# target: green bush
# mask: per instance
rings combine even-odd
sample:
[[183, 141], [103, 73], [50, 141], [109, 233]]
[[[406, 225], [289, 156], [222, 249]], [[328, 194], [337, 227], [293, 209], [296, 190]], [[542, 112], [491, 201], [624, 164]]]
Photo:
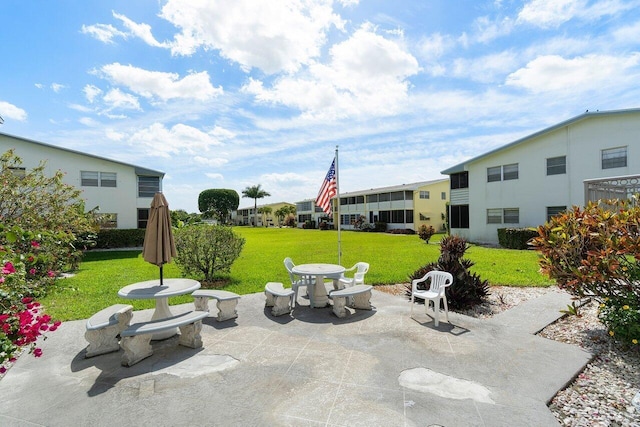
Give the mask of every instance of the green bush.
[[501, 247], [509, 249], [517, 249], [521, 250], [526, 249], [530, 249], [528, 242], [533, 238], [538, 236], [537, 230], [532, 228], [500, 228], [497, 230], [498, 236], [498, 241]]
[[142, 247], [144, 242], [145, 229], [104, 229], [97, 232], [96, 248], [104, 249], [117, 248]]
[[306, 229], [315, 229], [316, 227], [316, 222], [313, 220], [306, 220], [304, 224], [303, 223], [303, 228]]
[[246, 240], [235, 234], [229, 226], [192, 225], [175, 230], [174, 234], [177, 252], [176, 263], [184, 274], [202, 278], [206, 282], [211, 282], [222, 273], [228, 274], [233, 263], [239, 256]]
[[374, 224], [373, 232], [386, 232], [387, 230], [387, 223], [385, 222], [376, 221]]
[[[453, 309], [467, 309], [483, 302], [485, 298], [489, 293], [489, 283], [485, 280], [481, 280], [478, 275], [468, 270], [475, 264], [468, 259], [463, 259], [464, 254], [469, 247], [467, 243], [463, 238], [454, 235], [443, 238], [440, 242], [440, 249], [441, 253], [437, 262], [428, 264], [420, 268], [410, 275], [409, 279], [410, 281], [421, 278], [430, 271], [445, 271], [451, 273], [453, 277], [453, 284], [445, 289], [446, 295], [449, 307]], [[407, 286], [407, 296], [411, 296], [412, 288], [410, 282]], [[426, 289], [426, 285], [423, 281], [418, 288]]]
[[608, 329], [610, 336], [626, 345], [632, 346], [638, 348], [640, 340], [640, 301], [634, 293], [630, 293], [625, 296], [614, 298], [608, 298], [600, 304], [598, 317]]

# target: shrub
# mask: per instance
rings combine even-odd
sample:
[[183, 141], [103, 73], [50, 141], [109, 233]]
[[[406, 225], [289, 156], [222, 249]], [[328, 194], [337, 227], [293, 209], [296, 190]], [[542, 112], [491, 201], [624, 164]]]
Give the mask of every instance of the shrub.
[[321, 221], [319, 224], [318, 228], [321, 230], [328, 230], [329, 228], [329, 226], [327, 222], [325, 221]]
[[601, 302], [606, 298], [626, 297], [627, 293], [633, 293], [636, 298], [640, 298], [640, 212], [635, 197], [633, 201], [603, 201], [596, 203], [590, 203], [583, 209], [576, 207], [552, 217], [548, 223], [538, 228], [539, 236], [532, 240], [532, 246], [541, 253], [540, 263], [542, 272], [557, 282], [558, 286], [577, 297], [594, 296]]
[[373, 231], [376, 232], [386, 232], [387, 230], [387, 223], [385, 222], [376, 221], [374, 224]]
[[427, 228], [427, 226], [423, 224], [419, 227], [418, 232], [419, 238], [427, 243], [429, 243], [430, 238], [435, 234], [435, 230], [430, 224]]
[[284, 225], [288, 227], [296, 227], [296, 218], [294, 214], [287, 214], [287, 215], [284, 220]]
[[411, 229], [393, 229], [388, 231], [389, 234], [394, 234], [411, 235], [415, 234], [415, 231]]
[[[462, 238], [458, 236], [449, 236], [442, 239], [440, 243], [441, 254], [437, 262], [428, 264], [420, 268], [410, 275], [410, 281], [421, 278], [431, 270], [446, 271], [452, 274], [453, 278], [453, 284], [446, 288], [446, 295], [449, 307], [453, 309], [466, 309], [483, 302], [484, 298], [489, 294], [489, 283], [485, 280], [481, 280], [479, 276], [468, 271], [474, 264], [472, 261], [462, 258], [469, 247], [466, 241]], [[411, 283], [408, 284], [407, 294], [410, 298], [411, 292]], [[419, 286], [424, 288], [426, 286], [423, 282]]]
[[516, 249], [521, 250], [526, 249], [530, 249], [528, 242], [533, 238], [538, 236], [538, 231], [534, 228], [500, 228], [497, 230], [498, 236], [498, 241], [501, 246], [508, 249]]
[[314, 229], [316, 228], [316, 224], [314, 220], [306, 220], [303, 226], [304, 229]]
[[600, 304], [598, 317], [608, 329], [609, 335], [623, 343], [637, 348], [640, 341], [640, 301], [635, 294], [631, 293], [624, 296], [613, 298], [607, 298]]
[[176, 263], [184, 274], [202, 278], [208, 282], [212, 282], [216, 276], [222, 273], [229, 273], [232, 264], [238, 258], [245, 243], [245, 239], [236, 235], [229, 226], [193, 225], [177, 229], [174, 234], [177, 252]]
[[139, 247], [143, 246], [144, 241], [145, 229], [106, 229], [100, 230], [97, 234], [96, 245], [97, 248], [105, 249], [114, 248]]

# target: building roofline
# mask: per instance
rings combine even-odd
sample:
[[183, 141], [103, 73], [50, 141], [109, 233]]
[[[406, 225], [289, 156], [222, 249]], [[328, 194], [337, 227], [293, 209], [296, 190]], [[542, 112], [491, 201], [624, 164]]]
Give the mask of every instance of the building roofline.
[[54, 145], [15, 135], [0, 132], [0, 136], [4, 136], [36, 144], [50, 148], [56, 149], [72, 153], [119, 164], [135, 168], [135, 173], [139, 175], [158, 176], [164, 177], [165, 172], [142, 167], [140, 166], [104, 157], [67, 148]]
[[447, 177], [441, 179], [426, 181], [383, 187], [367, 189], [368, 190], [361, 190], [344, 193], [340, 193], [339, 196], [341, 197], [359, 195], [370, 194], [375, 192], [388, 191], [398, 191], [415, 190], [420, 187], [427, 185], [437, 184], [449, 180], [449, 178]]
[[466, 166], [471, 163], [472, 163], [501, 151], [537, 138], [541, 136], [555, 131], [559, 129], [593, 117], [613, 115], [635, 113], [640, 113], [640, 108], [636, 108], [632, 109], [627, 109], [589, 112], [588, 110], [584, 113], [561, 122], [509, 143], [500, 147], [494, 149], [444, 170], [440, 173], [447, 175], [467, 171]]

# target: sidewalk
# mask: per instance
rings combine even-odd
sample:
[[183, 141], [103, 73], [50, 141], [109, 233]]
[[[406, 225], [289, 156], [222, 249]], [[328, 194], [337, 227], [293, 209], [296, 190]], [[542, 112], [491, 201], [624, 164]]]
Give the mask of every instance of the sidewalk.
[[[373, 311], [359, 311], [341, 320], [333, 315], [330, 308], [314, 309], [302, 305], [292, 315], [273, 318], [265, 307], [262, 293], [241, 296], [237, 320], [219, 323], [213, 318], [205, 319], [202, 331], [204, 347], [196, 350], [177, 346], [177, 338], [154, 343], [154, 355], [130, 368], [120, 367], [120, 352], [84, 359], [84, 321], [66, 322], [43, 343], [44, 355], [39, 359], [23, 355], [0, 382], [0, 426], [110, 426], [115, 424], [173, 426], [429, 426], [552, 426], [559, 425], [545, 404], [589, 362], [590, 354], [576, 347], [531, 335], [560, 316], [570, 299], [567, 294], [551, 292], [490, 319], [477, 319], [450, 313], [450, 324], [443, 320], [437, 329], [421, 307], [409, 318], [409, 304], [405, 298], [373, 291]], [[136, 312], [133, 319], [151, 318], [151, 310]], [[192, 303], [171, 307], [176, 312], [192, 310]], [[216, 312], [215, 303], [210, 304], [214, 316]]]

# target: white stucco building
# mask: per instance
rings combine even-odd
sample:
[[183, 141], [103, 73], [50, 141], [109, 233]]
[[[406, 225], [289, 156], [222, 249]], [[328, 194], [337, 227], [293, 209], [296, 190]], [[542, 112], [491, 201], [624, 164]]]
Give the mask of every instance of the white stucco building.
[[640, 109], [588, 112], [545, 129], [442, 171], [451, 177], [450, 205], [449, 209], [451, 232], [472, 242], [497, 243], [497, 229], [505, 227], [530, 227], [542, 224], [553, 215], [572, 206], [584, 206], [586, 201], [600, 198], [627, 197], [640, 189]]
[[85, 207], [89, 210], [97, 206], [103, 219], [102, 227], [126, 229], [146, 227], [151, 202], [155, 193], [162, 190], [163, 172], [149, 169], [39, 142], [11, 135], [0, 133], [0, 152], [4, 153], [10, 149], [14, 149], [15, 154], [22, 159], [25, 171], [38, 166], [42, 161], [46, 162], [45, 174], [51, 177], [58, 169], [65, 173], [64, 182], [82, 190], [82, 197], [85, 201]]

